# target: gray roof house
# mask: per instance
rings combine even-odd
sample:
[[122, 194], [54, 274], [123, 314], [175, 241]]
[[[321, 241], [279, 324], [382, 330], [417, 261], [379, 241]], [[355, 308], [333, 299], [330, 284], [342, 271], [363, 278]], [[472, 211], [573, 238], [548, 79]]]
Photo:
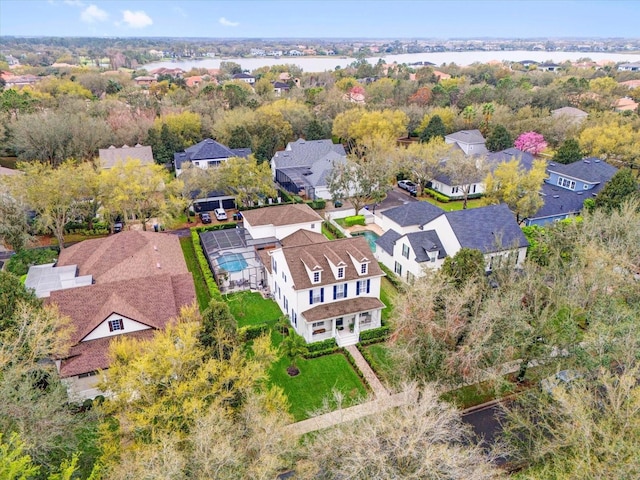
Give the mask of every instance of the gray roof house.
[[151, 146], [143, 146], [137, 143], [134, 147], [130, 147], [124, 144], [122, 148], [117, 148], [113, 145], [106, 149], [99, 149], [99, 156], [100, 164], [103, 169], [109, 169], [114, 167], [117, 163], [121, 162], [123, 163], [130, 159], [135, 159], [140, 160], [141, 164], [155, 164]]
[[342, 144], [334, 144], [330, 139], [318, 140], [309, 140], [299, 139], [288, 144], [285, 150], [276, 152], [271, 161], [271, 168], [274, 179], [283, 189], [296, 195], [301, 195], [313, 200], [320, 198], [328, 200], [331, 198], [327, 183], [328, 176], [335, 165], [346, 163], [346, 153]]
[[380, 226], [387, 231], [375, 241], [377, 246], [375, 253], [377, 259], [400, 277], [409, 282], [425, 274], [425, 268], [439, 269], [447, 256], [453, 256], [462, 248], [476, 249], [484, 254], [487, 271], [491, 271], [498, 263], [507, 262], [515, 267], [521, 265], [524, 260], [528, 243], [520, 227], [506, 204], [495, 205], [452, 212], [446, 212], [426, 202], [412, 202], [381, 213]]
[[545, 203], [536, 213], [526, 220], [526, 225], [542, 225], [549, 222], [565, 219], [580, 212], [586, 199], [595, 197], [617, 171], [617, 168], [597, 158], [592, 157], [577, 161], [567, 165], [550, 163], [547, 168], [548, 177], [542, 187], [541, 194]]
[[450, 144], [455, 144], [463, 150], [466, 155], [483, 154], [488, 153], [485, 144], [486, 140], [478, 129], [472, 130], [462, 130], [445, 136], [445, 143]]
[[250, 148], [231, 149], [224, 145], [212, 139], [208, 138], [188, 148], [181, 152], [174, 153], [174, 162], [176, 175], [180, 175], [183, 162], [190, 162], [199, 167], [204, 169], [215, 166], [228, 159], [234, 157], [239, 157], [246, 158], [252, 153]]
[[575, 123], [579, 123], [588, 117], [588, 113], [580, 109], [573, 107], [568, 106], [557, 109], [551, 111], [552, 117], [557, 118], [563, 117]]

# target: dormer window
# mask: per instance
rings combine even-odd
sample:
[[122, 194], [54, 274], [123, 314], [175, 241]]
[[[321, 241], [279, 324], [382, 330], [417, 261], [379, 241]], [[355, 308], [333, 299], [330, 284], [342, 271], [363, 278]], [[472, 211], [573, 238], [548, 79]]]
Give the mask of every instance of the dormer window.
[[321, 272], [317, 271], [315, 272], [313, 272], [313, 283], [320, 283], [321, 279]]
[[368, 272], [368, 263], [362, 263], [360, 269], [360, 273], [363, 274], [367, 274]]
[[340, 279], [344, 278], [345, 274], [345, 268], [343, 267], [338, 267], [337, 274], [337, 278]]
[[124, 330], [124, 326], [123, 321], [120, 317], [120, 319], [116, 319], [108, 321], [109, 331], [112, 332], [122, 330]]

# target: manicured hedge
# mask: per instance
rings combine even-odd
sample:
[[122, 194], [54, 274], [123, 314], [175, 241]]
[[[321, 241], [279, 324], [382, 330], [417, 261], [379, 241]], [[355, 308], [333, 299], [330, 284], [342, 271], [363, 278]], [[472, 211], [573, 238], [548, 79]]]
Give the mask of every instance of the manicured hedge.
[[222, 296], [209, 265], [201, 245], [198, 229], [203, 227], [191, 228], [191, 237], [196, 257], [209, 291], [211, 298], [221, 301], [223, 300]]
[[362, 381], [365, 387], [368, 391], [371, 391], [371, 388], [363, 373], [361, 371], [352, 355], [350, 354], [348, 350], [342, 348], [342, 352], [349, 362]]
[[[236, 228], [237, 223], [233, 222], [218, 224], [203, 226], [191, 227], [192, 236], [194, 231], [198, 233], [203, 232], [210, 231], [214, 231], [228, 229]], [[198, 241], [199, 243], [199, 236]]]
[[364, 226], [365, 224], [365, 217], [361, 215], [354, 215], [356, 216], [351, 216], [344, 218], [345, 225], [348, 227], [351, 227], [356, 225], [360, 225]]
[[424, 192], [436, 200], [442, 203], [447, 203], [451, 201], [451, 199], [445, 195], [441, 193], [429, 188], [424, 188]]
[[345, 238], [345, 235], [329, 221], [324, 221], [322, 225], [325, 229], [329, 231], [336, 239]]
[[383, 264], [379, 262], [380, 267], [386, 275], [386, 277], [389, 281], [399, 292], [403, 292], [405, 289], [405, 285], [401, 279], [393, 272], [387, 267]]
[[326, 201], [323, 199], [317, 199], [317, 200], [305, 202], [313, 209], [316, 210], [321, 210], [325, 208], [326, 206]]
[[254, 339], [260, 336], [269, 331], [270, 328], [268, 324], [264, 323], [262, 324], [245, 326], [237, 329], [237, 333], [238, 337], [241, 342], [246, 342]]
[[382, 326], [374, 329], [366, 330], [360, 332], [360, 342], [364, 342], [368, 341], [373, 340], [379, 341], [385, 339], [389, 336], [390, 332], [390, 326]]
[[331, 354], [336, 352], [341, 349], [337, 345], [335, 338], [330, 338], [325, 340], [311, 343], [307, 345], [307, 352], [303, 357], [309, 359]]

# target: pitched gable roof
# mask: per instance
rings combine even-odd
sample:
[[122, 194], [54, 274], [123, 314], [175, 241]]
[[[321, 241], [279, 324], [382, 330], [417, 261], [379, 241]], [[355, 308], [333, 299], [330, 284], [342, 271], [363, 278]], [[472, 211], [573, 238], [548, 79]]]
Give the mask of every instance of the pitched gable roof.
[[605, 183], [598, 184], [591, 189], [575, 191], [546, 183], [543, 183], [541, 190], [541, 194], [545, 204], [534, 214], [528, 219], [533, 219], [558, 216], [577, 213], [583, 208], [584, 200], [588, 198], [592, 198], [604, 187]]
[[291, 205], [279, 205], [244, 211], [243, 214], [244, 219], [252, 226], [263, 226], [270, 225], [277, 226], [292, 225], [310, 222], [322, 221], [322, 217], [310, 207], [306, 204], [293, 204]]
[[477, 249], [484, 253], [489, 253], [503, 250], [529, 246], [528, 242], [512, 213], [506, 204], [500, 204], [477, 208], [444, 213], [462, 248]]
[[61, 251], [58, 261], [58, 266], [77, 265], [79, 275], [92, 275], [96, 284], [166, 274], [182, 274], [188, 272], [178, 237], [174, 235], [139, 231], [126, 231], [105, 238], [88, 240], [76, 244]]
[[182, 162], [191, 161], [225, 159], [235, 157], [247, 157], [252, 151], [246, 148], [240, 149], [232, 149], [212, 139], [208, 138], [190, 147], [186, 148], [184, 152], [178, 152], [174, 154], [174, 160], [177, 168], [181, 168]]
[[286, 247], [292, 246], [311, 245], [309, 244], [329, 242], [329, 240], [323, 235], [319, 233], [308, 231], [310, 230], [301, 229], [287, 236], [280, 240], [281, 244]]
[[440, 239], [435, 230], [429, 230], [427, 231], [413, 232], [406, 235], [406, 237], [410, 244], [416, 256], [416, 261], [419, 263], [431, 260], [430, 259], [428, 252], [432, 252], [437, 251], [437, 258], [440, 259], [446, 257], [447, 253]]
[[328, 139], [318, 140], [310, 140], [298, 139], [297, 141], [289, 143], [284, 151], [276, 152], [272, 160], [274, 166], [278, 169], [296, 167], [311, 167], [317, 162], [323, 161], [342, 162], [346, 161], [346, 153], [342, 144], [333, 144], [332, 140]]
[[471, 130], [463, 130], [446, 135], [445, 138], [455, 141], [456, 143], [477, 144], [484, 144], [486, 140], [478, 129]]
[[569, 177], [589, 183], [604, 183], [610, 180], [617, 171], [617, 168], [597, 158], [591, 157], [565, 165], [561, 164], [549, 164], [547, 171], [556, 173], [560, 175]]
[[[300, 290], [322, 286], [338, 282], [331, 273], [331, 267], [328, 259], [332, 259], [334, 265], [342, 261], [348, 266], [345, 270], [345, 277], [339, 281], [344, 282], [373, 276], [384, 275], [376, 261], [368, 243], [364, 237], [353, 237], [315, 244], [311, 248], [307, 245], [281, 248], [289, 269], [296, 290]], [[312, 270], [316, 265], [323, 269], [320, 283], [312, 284], [305, 266]], [[354, 267], [352, 257], [357, 262], [369, 262], [368, 274], [360, 276]]]
[[563, 107], [558, 109], [552, 110], [551, 113], [554, 117], [562, 116], [564, 115], [569, 117], [580, 118], [588, 117], [588, 113], [584, 111], [574, 107]]
[[527, 170], [531, 170], [535, 158], [531, 153], [520, 150], [514, 147], [497, 152], [491, 153], [487, 156], [487, 160], [492, 166], [496, 166], [502, 163], [507, 163], [513, 160], [519, 160], [521, 165]]
[[400, 206], [385, 210], [382, 214], [400, 226], [405, 227], [413, 225], [423, 225], [431, 221], [444, 213], [444, 210], [428, 202], [419, 201], [417, 202], [410, 202]]
[[376, 245], [380, 247], [384, 250], [390, 255], [393, 255], [393, 248], [397, 240], [403, 236], [399, 233], [392, 229], [388, 229], [383, 235], [376, 239]]
[[123, 163], [130, 159], [138, 159], [142, 165], [150, 164], [154, 164], [154, 159], [151, 146], [143, 146], [137, 143], [134, 148], [126, 145], [120, 148], [117, 148], [113, 145], [106, 149], [99, 149], [99, 157], [102, 168], [107, 169], [112, 168], [119, 162]]

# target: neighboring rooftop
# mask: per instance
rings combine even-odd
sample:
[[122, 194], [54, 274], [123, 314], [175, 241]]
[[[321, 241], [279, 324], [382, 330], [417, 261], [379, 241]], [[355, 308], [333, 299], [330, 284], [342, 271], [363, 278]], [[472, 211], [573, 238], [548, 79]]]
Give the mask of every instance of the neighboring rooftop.
[[522, 151], [514, 147], [497, 152], [491, 153], [487, 156], [487, 161], [492, 167], [500, 164], [501, 163], [507, 163], [513, 160], [519, 160], [521, 165], [527, 170], [531, 170], [535, 158], [531, 153]]
[[283, 238], [280, 242], [285, 247], [307, 245], [318, 243], [323, 243], [329, 241], [323, 234], [307, 230], [301, 229]]
[[191, 161], [225, 159], [235, 157], [246, 157], [252, 153], [250, 148], [231, 149], [224, 145], [212, 139], [208, 138], [190, 147], [186, 148], [184, 152], [178, 152], [174, 154], [175, 168], [180, 169], [183, 161]]
[[486, 140], [478, 129], [471, 130], [463, 130], [446, 135], [445, 138], [453, 140], [457, 143], [476, 144], [484, 144]]
[[610, 180], [616, 172], [617, 168], [595, 157], [591, 157], [568, 164], [561, 164], [549, 163], [547, 170], [563, 176], [569, 177], [593, 184], [604, 183]]
[[449, 212], [445, 214], [462, 248], [477, 249], [484, 253], [489, 253], [514, 248], [525, 247], [529, 245], [527, 240], [506, 203], [478, 208]]
[[578, 119], [586, 118], [588, 115], [588, 113], [575, 107], [570, 107], [569, 106], [556, 109], [551, 111], [552, 116], [557, 117], [563, 116], [572, 117]]
[[243, 217], [252, 227], [271, 225], [275, 226], [292, 225], [317, 221], [322, 223], [322, 218], [319, 214], [306, 204], [302, 204], [280, 205], [267, 207], [251, 210], [243, 211]]
[[340, 159], [346, 159], [346, 153], [342, 144], [333, 144], [332, 139], [314, 140], [310, 140], [298, 139], [297, 141], [288, 143], [285, 150], [276, 152], [272, 160], [273, 164], [275, 168], [305, 167], [310, 167], [315, 163], [322, 160], [338, 161]]
[[426, 231], [414, 232], [405, 235], [410, 244], [416, 256], [415, 260], [419, 263], [429, 261], [430, 259], [428, 252], [438, 252], [437, 258], [440, 259], [445, 258], [447, 254], [437, 233], [435, 230], [430, 230]]
[[137, 144], [133, 147], [129, 147], [127, 144], [120, 148], [117, 148], [113, 145], [106, 149], [99, 149], [99, 155], [100, 163], [103, 169], [113, 168], [118, 162], [125, 162], [131, 159], [137, 159], [141, 161], [141, 164], [155, 164], [151, 146], [144, 146]]
[[400, 226], [405, 227], [413, 225], [423, 225], [443, 214], [444, 210], [426, 201], [420, 201], [416, 202], [410, 202], [400, 206], [383, 211], [382, 214]]

